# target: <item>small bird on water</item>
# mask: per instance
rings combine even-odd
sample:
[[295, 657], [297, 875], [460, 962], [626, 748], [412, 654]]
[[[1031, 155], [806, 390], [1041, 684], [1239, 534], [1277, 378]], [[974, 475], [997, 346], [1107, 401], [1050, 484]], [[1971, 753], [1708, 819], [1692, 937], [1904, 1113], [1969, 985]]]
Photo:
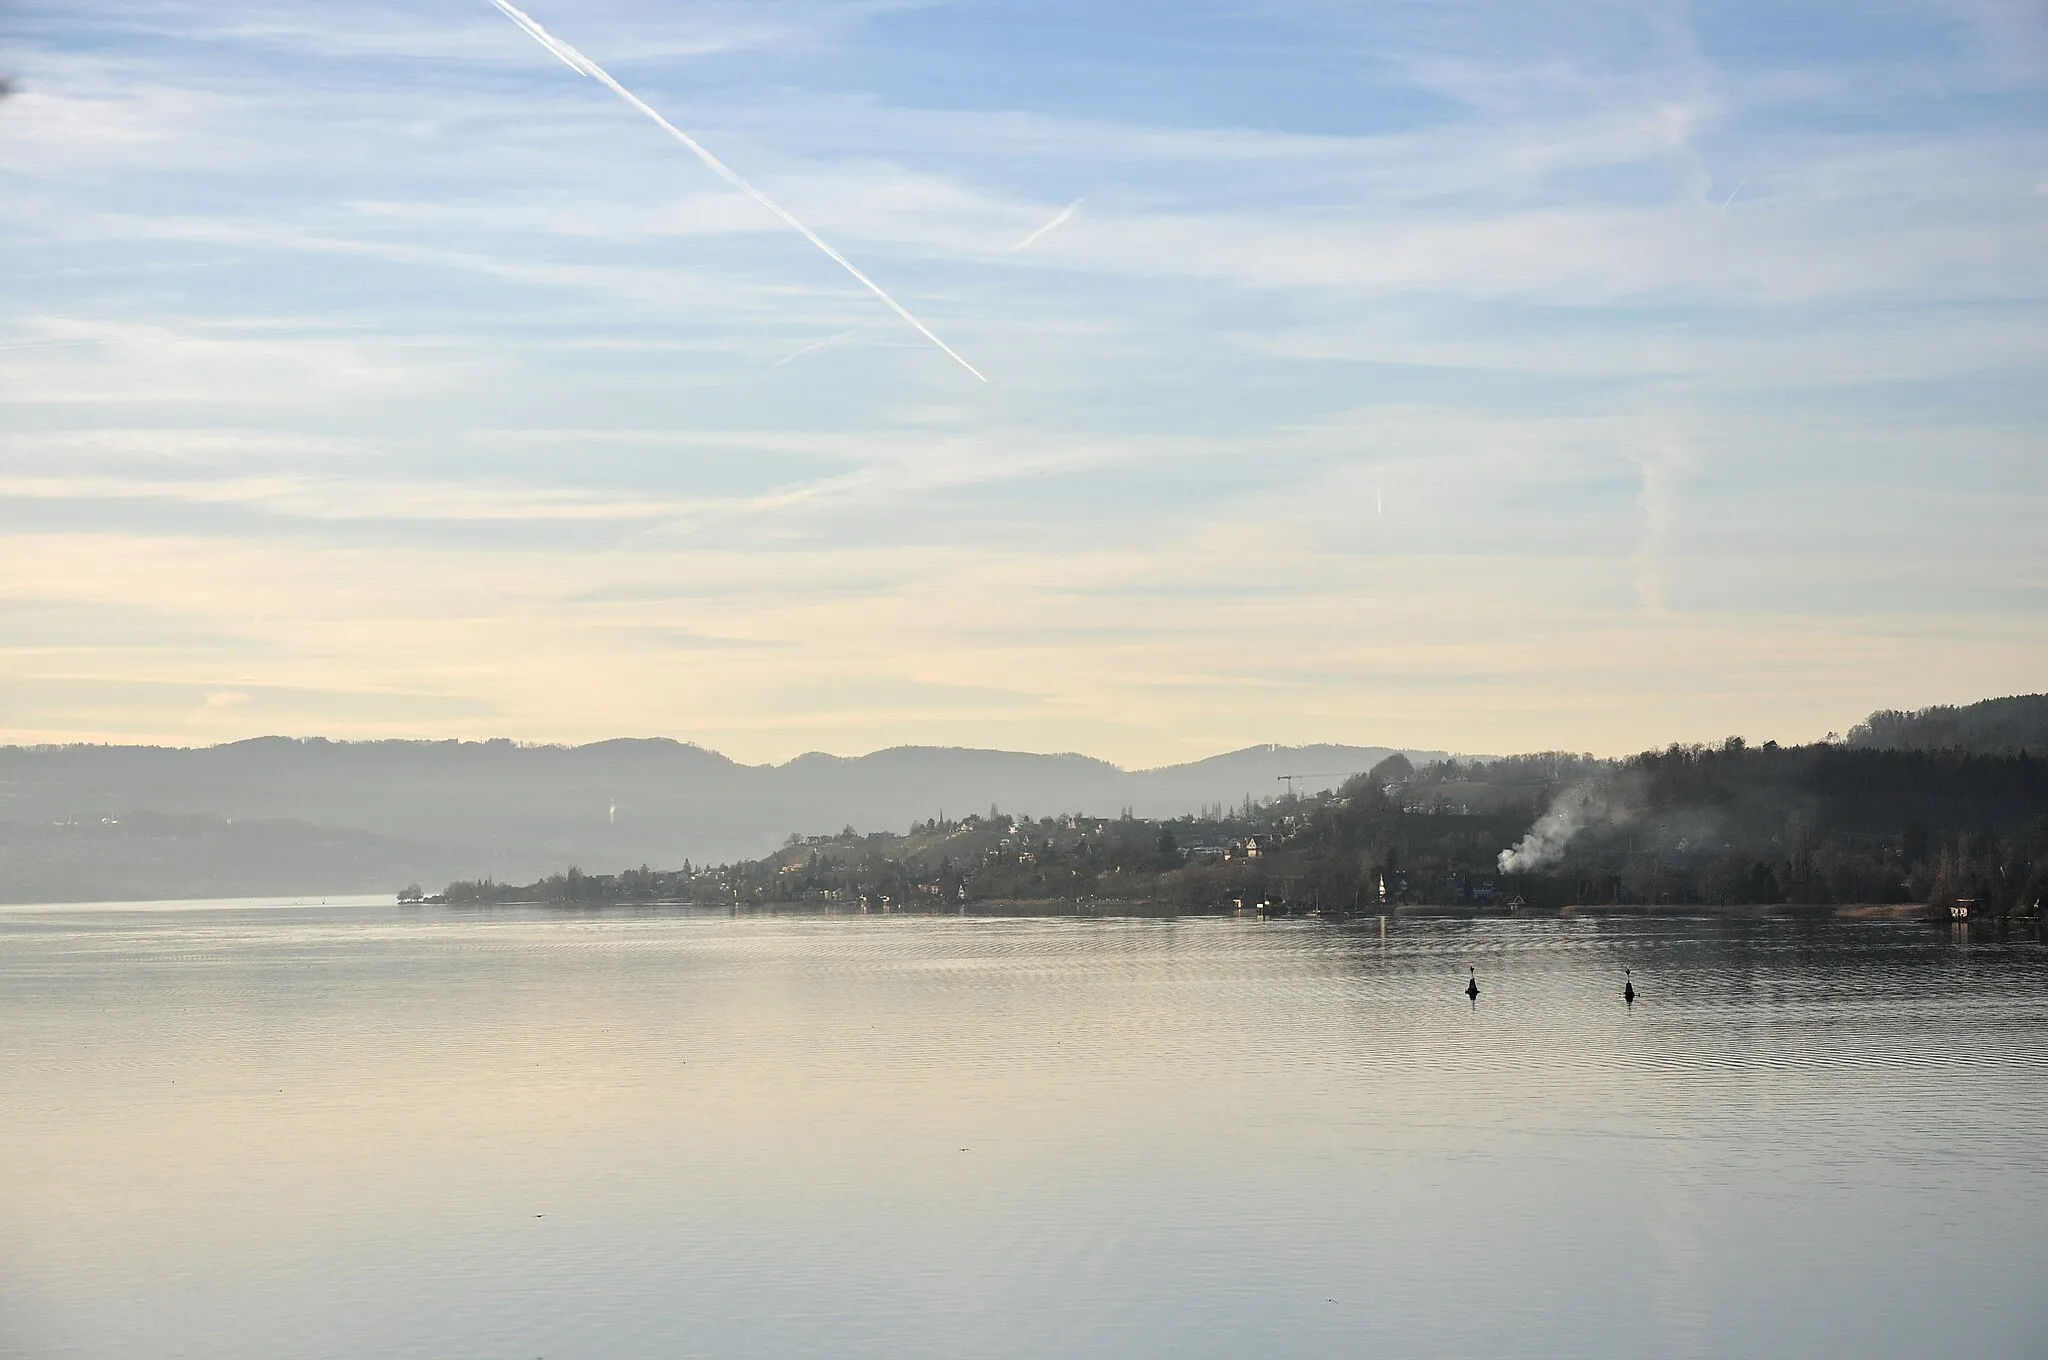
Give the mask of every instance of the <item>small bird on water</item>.
[[1479, 993], [1479, 989], [1476, 979], [1476, 970], [1467, 969], [1470, 976], [1465, 991], [1467, 996], [1475, 1001]]
[[1625, 969], [1625, 978], [1624, 997], [1627, 1004], [1631, 1006], [1636, 997], [1636, 992], [1632, 984], [1632, 970]]

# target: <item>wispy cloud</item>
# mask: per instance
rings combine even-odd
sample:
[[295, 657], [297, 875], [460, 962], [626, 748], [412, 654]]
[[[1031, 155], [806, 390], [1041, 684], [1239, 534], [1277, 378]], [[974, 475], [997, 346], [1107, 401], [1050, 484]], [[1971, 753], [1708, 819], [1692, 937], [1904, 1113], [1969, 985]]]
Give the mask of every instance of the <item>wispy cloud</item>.
[[[1257, 740], [1344, 738], [1492, 749], [1827, 731], [1868, 708], [2036, 686], [2048, 572], [2038, 538], [2048, 339], [2036, 67], [2010, 5], [1813, 10], [1801, 31], [1754, 32], [1740, 13], [1536, 4], [1211, 6], [1086, 34], [1048, 11], [1043, 44], [1000, 43], [985, 11], [827, 3], [608, 5], [572, 19], [589, 52], [619, 55], [620, 81], [724, 155], [1003, 381], [966, 385], [750, 199], [709, 177], [488, 10], [26, 0], [8, 15], [24, 90], [0, 111], [1, 225], [10, 299], [0, 344], [0, 595], [21, 605], [0, 646], [11, 734], [229, 735], [266, 726], [553, 737], [670, 730], [760, 756], [924, 739], [1091, 749], [1139, 763]], [[1047, 266], [1004, 268], [1010, 242]]]

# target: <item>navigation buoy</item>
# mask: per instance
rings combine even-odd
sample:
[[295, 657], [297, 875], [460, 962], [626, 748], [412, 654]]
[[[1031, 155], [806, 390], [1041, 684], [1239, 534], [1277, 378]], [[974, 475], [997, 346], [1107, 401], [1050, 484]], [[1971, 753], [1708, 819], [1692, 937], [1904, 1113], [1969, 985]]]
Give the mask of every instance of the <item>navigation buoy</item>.
[[1476, 979], [1476, 971], [1467, 969], [1471, 974], [1465, 991], [1467, 996], [1475, 1001], [1479, 993], [1479, 989]]
[[1636, 992], [1632, 984], [1632, 971], [1625, 969], [1625, 978], [1624, 997], [1627, 1004], [1631, 1006], [1636, 997]]

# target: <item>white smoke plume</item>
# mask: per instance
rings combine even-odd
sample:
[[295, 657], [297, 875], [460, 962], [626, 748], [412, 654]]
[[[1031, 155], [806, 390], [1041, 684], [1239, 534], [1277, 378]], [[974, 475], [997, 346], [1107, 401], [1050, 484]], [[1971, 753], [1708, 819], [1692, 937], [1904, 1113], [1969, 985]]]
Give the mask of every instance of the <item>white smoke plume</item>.
[[530, 36], [578, 74], [594, 78], [681, 143], [715, 173], [778, 216], [839, 265], [901, 317], [975, 377], [986, 383], [986, 377], [857, 267], [793, 215], [749, 183], [689, 135], [678, 128], [618, 82], [609, 73], [568, 44], [548, 33], [540, 24], [507, 0], [491, 0], [492, 4]]
[[1081, 205], [1084, 200], [1076, 198], [1051, 219], [1030, 233], [1008, 249], [1005, 253], [1012, 254], [1025, 250], [1070, 220]]
[[1560, 861], [1572, 841], [1588, 826], [1611, 821], [1612, 813], [1605, 791], [1594, 784], [1581, 784], [1558, 795], [1549, 808], [1513, 848], [1500, 852], [1497, 863], [1502, 873], [1532, 872], [1546, 868]]

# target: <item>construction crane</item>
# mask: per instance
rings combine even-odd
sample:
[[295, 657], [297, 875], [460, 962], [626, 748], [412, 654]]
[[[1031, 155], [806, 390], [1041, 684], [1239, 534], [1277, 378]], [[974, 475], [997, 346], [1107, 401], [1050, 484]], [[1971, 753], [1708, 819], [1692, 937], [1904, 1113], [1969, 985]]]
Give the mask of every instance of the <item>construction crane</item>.
[[1295, 795], [1294, 781], [1301, 780], [1330, 778], [1331, 779], [1347, 779], [1357, 772], [1335, 772], [1284, 774], [1276, 777], [1276, 782], [1285, 782], [1287, 786], [1287, 796], [1291, 798]]

